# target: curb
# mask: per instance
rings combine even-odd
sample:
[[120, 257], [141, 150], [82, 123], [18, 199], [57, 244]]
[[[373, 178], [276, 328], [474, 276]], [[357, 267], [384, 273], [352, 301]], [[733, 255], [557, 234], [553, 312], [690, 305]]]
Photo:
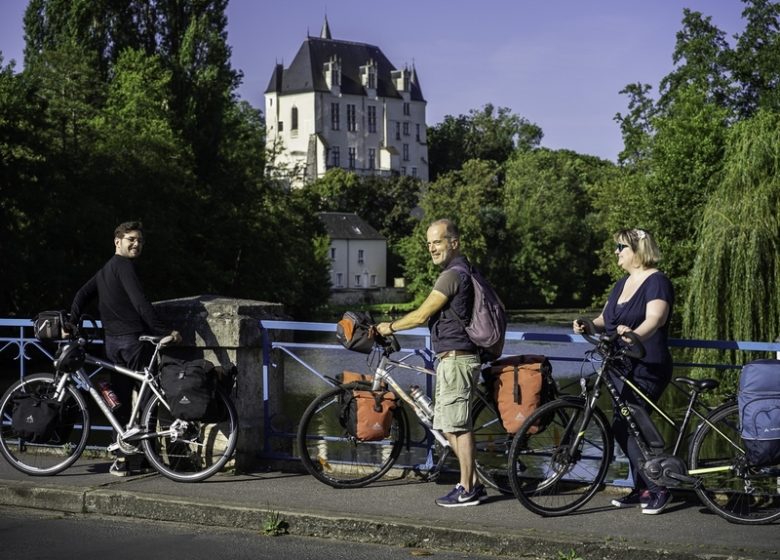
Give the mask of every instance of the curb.
[[694, 560], [735, 557], [730, 555], [696, 554], [690, 551], [670, 551], [630, 546], [625, 541], [583, 540], [569, 538], [561, 534], [543, 534], [536, 530], [514, 531], [498, 535], [494, 532], [415, 524], [380, 518], [358, 518], [340, 515], [327, 515], [230, 505], [231, 504], [180, 499], [152, 494], [86, 487], [71, 488], [40, 486], [30, 483], [0, 481], [0, 505], [59, 511], [67, 513], [123, 517], [250, 530], [262, 535], [267, 521], [275, 519], [284, 522], [285, 532], [294, 536], [328, 538], [352, 542], [386, 544], [421, 549], [450, 550], [464, 553], [497, 555], [530, 560], [542, 557], [557, 558], [576, 548], [578, 557], [583, 559], [626, 560]]

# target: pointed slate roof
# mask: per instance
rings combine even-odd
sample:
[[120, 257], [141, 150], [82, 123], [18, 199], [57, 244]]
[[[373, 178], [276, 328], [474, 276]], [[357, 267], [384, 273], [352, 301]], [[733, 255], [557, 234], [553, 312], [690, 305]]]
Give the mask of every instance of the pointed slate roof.
[[323, 212], [318, 215], [331, 239], [352, 239], [375, 240], [386, 240], [381, 234], [361, 218], [354, 213], [332, 212]]
[[[367, 95], [360, 79], [360, 67], [367, 64], [369, 60], [374, 60], [377, 66], [377, 95], [381, 97], [400, 98], [400, 94], [395, 87], [390, 73], [397, 70], [377, 46], [366, 44], [319, 37], [308, 37], [301, 46], [293, 61], [288, 68], [275, 68], [265, 93], [291, 94], [318, 91], [329, 92], [324, 73], [324, 64], [335, 56], [341, 60], [341, 90], [342, 94]], [[410, 80], [410, 99], [416, 101], [425, 101], [414, 68]]]

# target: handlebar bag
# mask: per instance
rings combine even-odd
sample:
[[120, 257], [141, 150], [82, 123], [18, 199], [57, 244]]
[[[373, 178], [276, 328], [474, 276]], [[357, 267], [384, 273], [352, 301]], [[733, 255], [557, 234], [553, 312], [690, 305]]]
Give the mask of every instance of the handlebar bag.
[[60, 311], [45, 311], [38, 314], [33, 320], [33, 329], [35, 337], [39, 340], [46, 341], [59, 340], [65, 338], [64, 333], [64, 312]]
[[746, 448], [746, 456], [751, 466], [760, 467], [780, 464], [780, 360], [766, 359], [751, 362], [743, 366], [739, 379], [738, 404], [740, 417], [741, 435]]
[[214, 366], [210, 361], [202, 359], [187, 361], [166, 357], [163, 362], [159, 379], [173, 417], [189, 421], [200, 420], [205, 417], [215, 394]]
[[[527, 418], [540, 406], [556, 398], [557, 388], [553, 379], [551, 364], [545, 356], [536, 355], [509, 356], [493, 362], [490, 368], [486, 369], [484, 375], [489, 394], [493, 395], [504, 429], [511, 434], [516, 433]], [[544, 429], [547, 423], [541, 422], [529, 428], [528, 433], [535, 434]]]
[[336, 324], [336, 336], [338, 341], [346, 348], [353, 351], [366, 354], [370, 353], [373, 347], [375, 338], [374, 337], [373, 320], [370, 314], [366, 312], [358, 312], [348, 311], [343, 314], [342, 319]]

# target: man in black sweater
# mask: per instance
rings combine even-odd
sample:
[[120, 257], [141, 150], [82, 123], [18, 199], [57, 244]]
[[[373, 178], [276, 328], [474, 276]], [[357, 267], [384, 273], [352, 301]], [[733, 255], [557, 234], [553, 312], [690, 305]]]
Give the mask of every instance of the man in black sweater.
[[[139, 336], [145, 333], [160, 336], [171, 335], [177, 342], [181, 340], [179, 333], [166, 328], [157, 317], [153, 308], [146, 298], [136, 271], [134, 260], [141, 255], [144, 241], [142, 223], [137, 221], [121, 223], [114, 231], [115, 254], [76, 294], [71, 307], [72, 320], [77, 321], [86, 305], [97, 296], [99, 313], [105, 334], [105, 352], [108, 360], [137, 371], [147, 365], [152, 354], [149, 345], [139, 342]], [[130, 417], [133, 388], [138, 384], [132, 379], [116, 373], [112, 378], [112, 385], [121, 405], [115, 414], [121, 425], [125, 427]], [[119, 456], [109, 471], [118, 476], [127, 476], [131, 472], [123, 457]]]

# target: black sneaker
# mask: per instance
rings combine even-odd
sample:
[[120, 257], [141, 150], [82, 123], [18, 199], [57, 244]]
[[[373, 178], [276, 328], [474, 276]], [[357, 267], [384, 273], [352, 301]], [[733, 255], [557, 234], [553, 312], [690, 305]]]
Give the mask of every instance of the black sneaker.
[[613, 499], [611, 503], [614, 507], [623, 508], [634, 507], [638, 505], [644, 509], [650, 501], [651, 495], [649, 491], [647, 490], [632, 489], [630, 493], [620, 498]]
[[652, 493], [650, 501], [642, 511], [643, 514], [659, 514], [671, 503], [671, 493], [667, 490], [663, 490], [658, 493]]

